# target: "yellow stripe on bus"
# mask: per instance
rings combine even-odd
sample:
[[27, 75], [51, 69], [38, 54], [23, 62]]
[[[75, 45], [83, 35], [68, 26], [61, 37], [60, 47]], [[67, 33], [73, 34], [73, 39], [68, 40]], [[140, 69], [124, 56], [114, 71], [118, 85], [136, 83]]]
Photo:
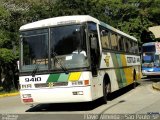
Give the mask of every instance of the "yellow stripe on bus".
[[127, 66], [127, 62], [125, 56], [126, 55], [121, 55], [122, 66]]
[[[124, 72], [126, 77], [127, 86], [128, 85], [132, 83], [133, 83], [133, 79], [132, 70], [133, 72], [132, 67], [129, 68], [124, 68]], [[122, 64], [123, 68], [125, 66], [127, 66], [127, 63], [125, 55], [121, 55]]]
[[127, 86], [128, 85], [132, 83], [133, 83], [133, 76], [132, 71], [133, 71], [132, 67], [128, 68], [125, 68], [124, 70], [127, 82]]
[[71, 81], [75, 81], [79, 80], [80, 76], [81, 76], [81, 72], [72, 72], [70, 75], [68, 80]]

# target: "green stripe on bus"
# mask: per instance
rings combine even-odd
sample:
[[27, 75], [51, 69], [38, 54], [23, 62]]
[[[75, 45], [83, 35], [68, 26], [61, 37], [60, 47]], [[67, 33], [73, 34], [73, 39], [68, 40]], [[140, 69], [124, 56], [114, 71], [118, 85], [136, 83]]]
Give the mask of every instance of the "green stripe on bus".
[[119, 70], [121, 71], [121, 75], [123, 87], [125, 87], [127, 84], [126, 77], [124, 71], [124, 69]]
[[123, 83], [121, 77], [120, 69], [115, 69], [116, 74], [119, 87], [120, 88], [124, 87], [123, 86]]
[[[127, 85], [126, 77], [124, 72], [124, 68], [122, 68], [121, 70], [120, 68], [120, 72], [121, 76], [120, 74], [121, 78], [121, 82], [122, 86], [123, 87]], [[121, 57], [122, 58], [120, 54], [115, 55], [117, 56], [117, 60], [118, 60], [119, 67], [123, 67], [122, 61]]]
[[59, 78], [58, 81], [59, 82], [67, 82], [68, 80], [69, 74], [63, 73], [62, 73]]
[[113, 62], [114, 67], [117, 67], [115, 68], [119, 67], [116, 55], [114, 54], [116, 53], [111, 53], [111, 55]]
[[116, 55], [117, 54], [111, 53], [112, 61], [113, 59], [113, 64], [114, 66], [112, 67], [116, 67], [116, 69], [114, 69], [115, 71], [116, 76], [119, 87], [120, 89], [122, 86], [122, 84], [120, 71], [121, 70], [117, 69], [119, 66], [118, 61]]
[[117, 59], [119, 67], [122, 67], [121, 55], [120, 54], [116, 54]]
[[47, 83], [52, 82], [57, 82], [60, 75], [61, 74], [50, 74], [48, 79], [47, 82]]

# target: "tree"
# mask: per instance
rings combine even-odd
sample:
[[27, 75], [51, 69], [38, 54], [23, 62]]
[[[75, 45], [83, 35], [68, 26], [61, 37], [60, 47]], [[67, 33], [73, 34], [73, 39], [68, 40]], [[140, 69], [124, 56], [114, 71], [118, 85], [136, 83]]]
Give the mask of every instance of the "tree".
[[[18, 30], [16, 26], [17, 26], [16, 21], [17, 23], [17, 19], [15, 20], [13, 20], [14, 16], [12, 13], [14, 11], [10, 11], [6, 8], [8, 5], [9, 4], [5, 2], [1, 4], [0, 5], [0, 16], [1, 20], [0, 25], [0, 67], [0, 84], [6, 91], [10, 91], [14, 87], [15, 74], [14, 74], [17, 69], [15, 66], [16, 65], [16, 61], [18, 58], [18, 48], [14, 46], [18, 45], [18, 36], [17, 32]], [[4, 79], [3, 84], [1, 80], [3, 76]]]

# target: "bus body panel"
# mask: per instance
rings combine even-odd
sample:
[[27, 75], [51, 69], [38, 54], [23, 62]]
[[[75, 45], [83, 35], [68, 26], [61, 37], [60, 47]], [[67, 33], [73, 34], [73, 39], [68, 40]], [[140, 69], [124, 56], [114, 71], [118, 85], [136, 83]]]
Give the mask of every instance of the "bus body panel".
[[140, 60], [140, 56], [132, 55], [116, 54], [117, 53], [104, 52], [106, 53], [102, 53], [102, 58], [100, 66], [101, 69], [105, 70], [105, 74], [108, 74], [111, 79], [111, 86], [112, 86], [111, 90], [112, 92], [117, 90], [128, 85], [132, 84], [134, 82], [133, 79], [133, 75], [134, 69], [136, 72], [136, 78], [137, 80], [141, 78], [141, 73]]

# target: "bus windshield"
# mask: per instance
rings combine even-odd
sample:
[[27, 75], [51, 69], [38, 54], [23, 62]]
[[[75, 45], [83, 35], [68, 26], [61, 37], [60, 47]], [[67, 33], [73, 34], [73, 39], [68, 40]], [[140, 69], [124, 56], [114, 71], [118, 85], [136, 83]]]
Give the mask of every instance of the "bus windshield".
[[42, 29], [40, 30], [36, 30], [26, 31], [21, 33], [22, 37], [21, 46], [21, 70], [24, 71], [31, 71], [35, 69], [38, 64], [39, 68], [39, 69], [43, 70], [47, 70], [48, 68], [48, 37], [48, 30], [46, 29]]
[[[87, 57], [86, 40], [85, 30], [83, 26], [81, 25], [66, 25], [68, 26], [63, 26], [51, 28], [51, 65], [52, 65], [51, 68], [54, 69], [61, 69], [60, 66], [60, 64], [67, 68], [67, 69], [74, 68], [88, 67], [89, 65]], [[54, 60], [53, 53], [56, 53], [57, 55], [56, 57], [59, 61], [59, 63]]]
[[142, 67], [160, 67], [160, 56], [158, 54], [152, 53], [144, 53], [142, 59]]
[[144, 51], [142, 52], [155, 52], [156, 51], [155, 46], [156, 45], [150, 45], [148, 46], [143, 46], [142, 50]]
[[50, 68], [53, 70], [62, 70], [62, 67], [65, 67], [67, 69], [72, 69], [77, 68], [88, 67], [89, 65], [87, 57], [86, 38], [85, 30], [83, 26], [81, 25], [67, 25], [65, 26], [60, 26], [51, 28], [35, 30], [21, 32], [22, 37], [21, 52], [21, 71], [33, 71], [36, 67], [36, 70], [38, 66], [38, 70], [47, 70]]

